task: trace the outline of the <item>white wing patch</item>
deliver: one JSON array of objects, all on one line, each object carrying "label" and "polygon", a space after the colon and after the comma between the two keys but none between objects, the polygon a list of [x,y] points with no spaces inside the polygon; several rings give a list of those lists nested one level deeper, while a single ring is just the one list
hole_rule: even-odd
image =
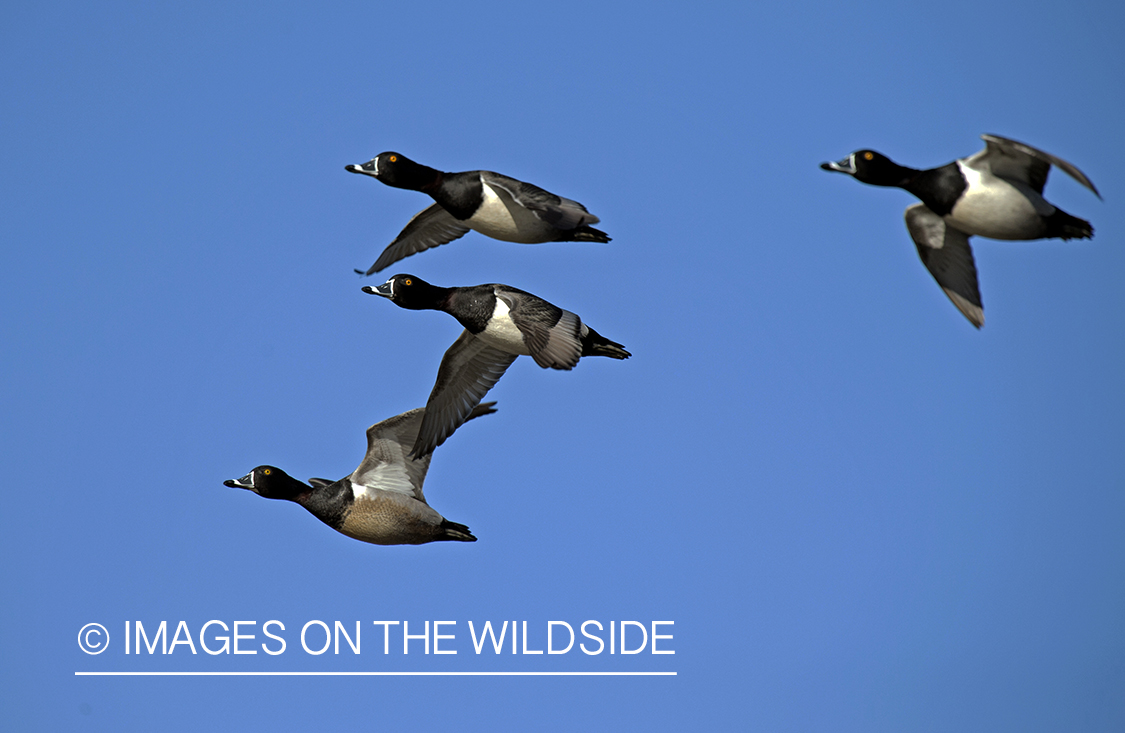
[{"label": "white wing patch", "polygon": [[415,497],[415,489],[403,465],[382,463],[364,475],[365,484],[358,483],[353,475],[353,497],[357,500],[361,498],[373,499],[378,491],[387,491],[404,494],[411,497]]}]

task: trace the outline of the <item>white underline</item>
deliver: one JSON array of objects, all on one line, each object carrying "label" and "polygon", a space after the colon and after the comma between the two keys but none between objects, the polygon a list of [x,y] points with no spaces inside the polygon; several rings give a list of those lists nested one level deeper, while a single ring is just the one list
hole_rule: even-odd
[{"label": "white underline", "polygon": [[350,672],[328,671],[167,671],[76,671],[74,676],[676,676],[677,672],[662,672],[566,671],[530,671],[526,672],[510,671],[367,671]]}]

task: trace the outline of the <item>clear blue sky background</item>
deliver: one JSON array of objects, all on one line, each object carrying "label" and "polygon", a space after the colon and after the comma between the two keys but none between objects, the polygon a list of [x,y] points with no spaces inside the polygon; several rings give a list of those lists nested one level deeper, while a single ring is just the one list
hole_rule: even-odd
[{"label": "clear blue sky background", "polygon": [[[0,434],[4,441],[2,719],[14,730],[367,728],[930,731],[1125,731],[1125,289],[1122,7],[1119,3],[566,3],[172,5],[50,2],[6,7],[0,29],[2,213]],[[491,394],[500,412],[465,427],[435,454],[426,495],[447,518],[470,525],[480,542],[382,548],[339,536],[298,507],[221,485],[265,462],[301,476],[343,477],[360,462],[367,425],[426,402],[441,355],[460,330],[448,315],[402,311],[359,290],[384,278],[356,276],[428,199],[344,171],[389,148],[444,170],[494,169],[583,202],[601,218],[612,244],[511,245],[475,235],[393,267],[444,285],[508,282],[573,311],[635,354],[628,362],[589,358],[567,374],[519,360]],[[1023,140],[1076,163],[1101,189],[1104,203],[1055,170],[1047,198],[1096,227],[1092,242],[974,242],[988,324],[978,333],[948,302],[919,261],[901,218],[912,196],[819,171],[817,164],[871,146],[908,165],[931,167],[977,151],[985,131]],[[548,621],[672,621],[671,655],[474,654],[467,622],[528,621],[528,649],[542,649]],[[259,650],[265,620],[285,623],[284,655],[124,654],[125,622],[185,624],[194,639],[207,621],[256,621],[248,647]],[[77,671],[676,671],[673,677],[75,677]],[[387,656],[374,620],[451,621],[453,655],[403,654],[397,629]],[[302,652],[299,629],[311,619],[362,625],[361,654]],[[94,621],[110,630],[109,651],[89,657],[74,643],[80,627]]]}]

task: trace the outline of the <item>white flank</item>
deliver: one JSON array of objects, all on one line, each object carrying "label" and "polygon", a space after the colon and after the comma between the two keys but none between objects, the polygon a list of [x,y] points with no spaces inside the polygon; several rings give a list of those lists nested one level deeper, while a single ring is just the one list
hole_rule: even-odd
[{"label": "white flank", "polygon": [[532,212],[515,203],[505,191],[493,189],[487,182],[482,179],[482,204],[473,215],[465,223],[480,233],[499,240],[523,243],[537,243],[551,240],[554,235],[552,228],[547,225]]},{"label": "white flank", "polygon": [[522,333],[510,318],[508,306],[502,298],[497,297],[493,315],[486,328],[486,329],[477,336],[490,345],[509,353],[526,355],[530,353],[523,339]]},{"label": "white flank", "polygon": [[1036,193],[1026,186],[1017,186],[1010,182],[966,165],[958,160],[958,166],[968,186],[948,216],[944,217],[947,223],[968,234],[1003,240],[1026,240],[1041,236],[1043,228],[1037,209],[1044,208],[1049,215],[1054,209]]}]

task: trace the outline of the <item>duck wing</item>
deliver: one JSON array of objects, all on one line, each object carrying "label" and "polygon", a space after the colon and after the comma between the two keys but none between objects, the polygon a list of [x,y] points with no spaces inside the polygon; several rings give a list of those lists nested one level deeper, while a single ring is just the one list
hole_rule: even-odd
[{"label": "duck wing", "polygon": [[[406,453],[416,440],[425,412],[425,408],[417,408],[376,423],[367,429],[367,452],[359,467],[350,476],[354,487],[358,485],[365,488],[402,493],[425,503],[423,485],[432,455],[428,454],[417,460],[410,459]],[[473,408],[466,421],[495,411],[494,402],[480,404]]]},{"label": "duck wing", "polygon": [[490,171],[481,171],[481,177],[489,186],[503,190],[512,198],[514,202],[534,213],[539,219],[561,230],[573,230],[585,225],[599,223],[599,218],[589,213],[583,205],[575,201],[558,196],[534,185]]},{"label": "duck wing", "polygon": [[474,412],[483,397],[499,380],[517,356],[492,347],[465,330],[446,352],[440,364],[436,381],[427,403],[422,421],[410,455],[417,459],[427,456],[465,422],[475,416]]},{"label": "duck wing", "polygon": [[977,273],[968,235],[947,225],[944,220],[922,204],[916,204],[907,208],[905,214],[906,225],[923,263],[951,301],[978,330],[984,323],[983,308],[980,295]]},{"label": "duck wing", "polygon": [[371,275],[406,257],[449,242],[459,238],[468,232],[469,228],[457,220],[436,202],[415,215],[394,240],[390,243],[371,267],[364,272],[357,270],[360,274]]},{"label": "duck wing", "polygon": [[986,164],[993,174],[1001,178],[1022,182],[1041,194],[1045,185],[1051,165],[1056,166],[1101,198],[1100,194],[1087,176],[1075,166],[1067,161],[1023,143],[994,135],[985,134],[980,137],[986,142],[986,148],[967,160]]},{"label": "duck wing", "polygon": [[542,367],[569,370],[577,364],[582,353],[581,329],[583,324],[576,314],[564,310],[536,296],[514,288],[506,288],[495,293],[508,306],[510,318],[522,334],[524,342],[537,364]]},{"label": "duck wing", "polygon": [[406,495],[424,502],[422,487],[430,460],[430,455],[416,461],[407,458],[407,452],[417,435],[424,413],[424,408],[416,408],[374,424],[367,429],[367,451],[360,465],[350,476],[354,489],[358,486],[373,490],[389,491]]}]

